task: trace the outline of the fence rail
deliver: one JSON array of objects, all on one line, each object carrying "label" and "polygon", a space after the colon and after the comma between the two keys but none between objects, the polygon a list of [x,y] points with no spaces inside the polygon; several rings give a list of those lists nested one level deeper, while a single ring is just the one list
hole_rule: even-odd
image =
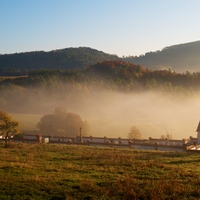
[{"label": "fence rail", "polygon": [[[115,138],[110,138],[105,136],[103,137],[81,136],[73,137],[56,136],[34,135],[23,134],[23,137],[19,139],[10,138],[10,141],[16,142],[35,143],[43,143],[62,144],[79,145],[98,146],[102,146],[120,148],[130,148],[139,149],[150,150],[171,151],[183,151],[196,150],[200,150],[200,146],[198,146],[198,148],[194,145],[189,145],[191,141],[189,140],[173,140],[163,139],[151,138],[144,140],[135,139]],[[192,139],[193,143],[194,143],[194,138]],[[5,139],[0,139],[0,140],[4,140]]]}]

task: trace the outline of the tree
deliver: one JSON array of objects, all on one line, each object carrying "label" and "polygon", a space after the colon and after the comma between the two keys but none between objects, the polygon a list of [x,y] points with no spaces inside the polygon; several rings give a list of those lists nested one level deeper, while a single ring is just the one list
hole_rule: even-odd
[{"label": "tree", "polygon": [[171,140],[172,139],[172,135],[167,132],[166,135],[161,135],[161,139],[166,139]]},{"label": "tree", "polygon": [[79,134],[79,130],[81,126],[82,128],[83,122],[80,116],[74,113],[68,113],[65,119],[64,128],[65,134],[68,136],[75,136]]},{"label": "tree", "polygon": [[139,128],[138,130],[136,126],[132,126],[128,134],[128,138],[131,139],[141,139],[141,131],[140,133]]},{"label": "tree", "polygon": [[85,136],[89,136],[91,133],[91,127],[87,120],[85,120],[82,125],[82,134]]},{"label": "tree", "polygon": [[5,134],[5,147],[8,147],[8,140],[10,136],[15,136],[13,135],[17,133],[20,132],[20,126],[19,122],[15,121],[12,120],[12,116],[11,118],[7,113],[0,111],[0,132],[2,135]]},{"label": "tree", "polygon": [[85,129],[87,125],[87,124],[83,122],[80,116],[74,113],[68,113],[64,108],[60,107],[58,108],[56,108],[53,114],[44,115],[40,120],[40,121],[37,125],[38,128],[42,134],[45,134],[55,136],[53,135],[62,136],[68,136],[72,137],[78,135],[79,133],[80,127],[83,128],[85,134]]}]

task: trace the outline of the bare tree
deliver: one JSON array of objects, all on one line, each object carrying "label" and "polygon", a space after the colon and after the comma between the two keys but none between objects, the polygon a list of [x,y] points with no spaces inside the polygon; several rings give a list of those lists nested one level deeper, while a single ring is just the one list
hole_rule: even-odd
[{"label": "bare tree", "polygon": [[168,140],[172,139],[172,135],[167,132],[165,135],[161,135],[161,139],[170,139]]},{"label": "bare tree", "polygon": [[128,133],[128,138],[131,139],[141,139],[141,133],[137,127],[136,126],[132,126],[129,132]]}]

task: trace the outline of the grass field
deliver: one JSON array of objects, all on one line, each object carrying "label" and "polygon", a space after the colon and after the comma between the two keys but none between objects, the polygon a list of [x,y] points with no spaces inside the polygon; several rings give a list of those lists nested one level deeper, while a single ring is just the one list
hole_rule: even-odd
[{"label": "grass field", "polygon": [[0,159],[0,178],[1,182],[0,193],[0,199],[35,199],[103,199],[168,199],[200,199],[200,154],[196,153],[183,152],[179,153],[175,152],[139,151],[131,149],[122,149],[81,146],[41,144],[27,144],[23,143],[15,144],[11,144],[8,148],[4,148],[4,144],[0,143],[1,154]]}]

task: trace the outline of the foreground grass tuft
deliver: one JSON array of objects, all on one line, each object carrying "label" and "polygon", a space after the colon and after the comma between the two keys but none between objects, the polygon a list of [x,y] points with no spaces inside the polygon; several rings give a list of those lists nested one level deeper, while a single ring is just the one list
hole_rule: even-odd
[{"label": "foreground grass tuft", "polygon": [[200,198],[200,157],[198,153],[178,152],[140,151],[129,149],[122,149],[64,145],[38,144],[24,144],[26,143],[13,144],[8,148],[4,148],[4,144],[0,143],[1,154],[0,159],[0,178],[1,182],[0,193],[0,199],[72,199],[167,199],[196,199]]}]

